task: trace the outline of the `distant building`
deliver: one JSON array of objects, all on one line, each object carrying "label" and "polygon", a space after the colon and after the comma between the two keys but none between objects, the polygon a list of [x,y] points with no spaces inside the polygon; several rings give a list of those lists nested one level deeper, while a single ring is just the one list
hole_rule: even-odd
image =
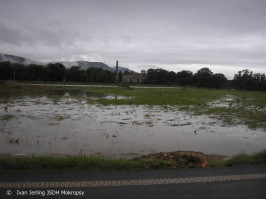
[{"label": "distant building", "polygon": [[124,74],[123,75],[123,83],[144,83],[146,79],[146,77],[147,75],[145,70],[141,70],[141,73]]}]

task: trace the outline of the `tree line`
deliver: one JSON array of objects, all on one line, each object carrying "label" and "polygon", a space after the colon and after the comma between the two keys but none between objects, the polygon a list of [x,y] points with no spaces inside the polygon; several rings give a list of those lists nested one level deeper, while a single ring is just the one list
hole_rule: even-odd
[{"label": "tree line", "polygon": [[[238,72],[232,81],[226,79],[225,75],[220,73],[214,73],[208,68],[202,68],[194,74],[191,71],[185,70],[178,72],[168,71],[164,69],[150,69],[147,71],[145,84],[176,85],[183,85],[207,88],[232,88],[244,90],[259,90],[266,91],[266,79],[265,74],[255,73],[247,69]],[[89,68],[86,70],[82,69],[78,66],[73,66],[70,68],[66,68],[62,63],[50,63],[45,66],[35,64],[25,65],[7,62],[0,62],[0,80],[36,81],[51,81],[84,82],[107,83],[115,83],[115,72],[110,71],[95,67]],[[119,75],[119,82],[122,82],[122,74],[120,70]]]},{"label": "tree line", "polygon": [[228,81],[225,76],[225,75],[219,73],[217,74],[213,74],[213,72],[208,68],[203,68],[197,71],[197,73],[193,74],[193,72],[186,70],[181,71],[176,73],[172,71],[168,71],[163,69],[149,69],[147,73],[147,76],[146,83],[151,84],[165,84],[169,85],[173,84],[182,85],[187,85],[200,87],[207,88],[223,88],[227,87],[228,83]]},{"label": "tree line", "polygon": [[87,82],[110,83],[115,83],[115,74],[110,71],[95,67],[88,68],[87,70],[83,70],[78,66],[72,66],[71,68],[67,69],[63,64],[59,63],[50,63],[45,66],[36,64],[24,65],[15,63],[5,62],[0,62],[0,80],[6,80],[29,81],[56,81],[61,82],[59,81],[78,82]]},{"label": "tree line", "polygon": [[224,74],[218,73],[214,73],[208,68],[203,68],[199,70],[194,75],[193,72],[186,70],[181,71],[176,73],[172,71],[168,71],[163,69],[149,69],[147,72],[146,84],[157,84],[172,85],[172,84],[193,86],[207,88],[233,88],[243,90],[257,90],[266,91],[266,79],[265,74],[257,73],[254,74],[253,72],[247,69],[240,71],[234,75],[234,79],[231,81],[226,78]]},{"label": "tree line", "polygon": [[264,72],[263,74],[257,73],[254,74],[253,72],[247,69],[244,69],[244,70],[237,72],[239,73],[234,75],[233,86],[238,89],[251,90],[259,90],[266,91],[266,78]]}]

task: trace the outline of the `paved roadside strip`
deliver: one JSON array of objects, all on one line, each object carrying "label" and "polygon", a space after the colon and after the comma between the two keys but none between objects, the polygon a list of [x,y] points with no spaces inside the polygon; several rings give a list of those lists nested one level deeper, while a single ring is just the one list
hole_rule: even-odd
[{"label": "paved roadside strip", "polygon": [[111,187],[130,186],[134,186],[157,185],[179,184],[194,183],[204,183],[217,182],[236,181],[247,180],[262,179],[266,179],[266,173],[262,173],[258,174],[246,174],[238,175],[216,176],[199,177],[181,178],[155,179],[151,179],[129,180],[123,180],[101,181],[83,181],[61,182],[0,182],[0,188],[4,189],[21,188],[80,188],[87,187],[85,188],[100,187]]}]

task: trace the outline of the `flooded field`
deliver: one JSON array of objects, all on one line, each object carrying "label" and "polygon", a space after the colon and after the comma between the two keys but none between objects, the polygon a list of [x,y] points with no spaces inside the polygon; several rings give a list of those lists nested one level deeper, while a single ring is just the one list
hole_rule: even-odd
[{"label": "flooded field", "polygon": [[[106,106],[96,103],[91,103],[91,100],[106,99],[129,99],[130,97],[115,95],[105,95],[94,92],[84,92],[65,90],[51,90],[42,95],[13,95],[0,97],[0,154],[9,154],[42,155],[46,154],[65,155],[78,155],[82,154],[89,155],[103,155],[109,157],[133,157],[156,152],[167,151],[176,151],[181,150],[198,151],[209,154],[220,154],[230,156],[243,152],[248,153],[252,153],[265,149],[266,143],[266,132],[262,129],[251,130],[245,125],[234,125],[228,126],[214,117],[209,117],[206,115],[194,115],[189,112],[181,111],[177,105],[160,106],[142,105],[110,105]],[[218,101],[209,102],[212,107],[231,106],[230,102],[234,100],[235,96],[227,96],[222,103]]]}]

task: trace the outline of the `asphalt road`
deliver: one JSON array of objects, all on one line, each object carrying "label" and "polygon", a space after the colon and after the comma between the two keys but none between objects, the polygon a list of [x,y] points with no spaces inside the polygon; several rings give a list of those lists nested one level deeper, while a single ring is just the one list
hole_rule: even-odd
[{"label": "asphalt road", "polygon": [[266,166],[255,166],[251,167],[241,167],[214,169],[207,169],[161,170],[147,170],[90,172],[92,171],[60,171],[26,172],[0,172],[0,198],[266,198]]}]

